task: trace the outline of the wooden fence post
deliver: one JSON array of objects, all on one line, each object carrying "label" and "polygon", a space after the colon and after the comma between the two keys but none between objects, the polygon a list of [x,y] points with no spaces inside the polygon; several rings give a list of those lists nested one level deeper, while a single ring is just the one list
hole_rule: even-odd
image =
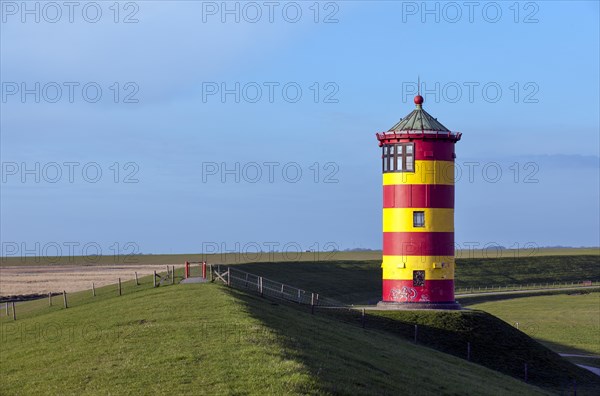
[{"label": "wooden fence post", "polygon": [[138,274],[139,273],[135,272],[135,278],[136,286],[139,286]]},{"label": "wooden fence post", "polygon": [[13,300],[12,304],[12,308],[13,320],[14,320],[18,319],[16,317],[16,312],[15,303]]},{"label": "wooden fence post", "polygon": [[67,309],[68,307],[67,299],[67,295],[66,291],[63,290],[63,294],[64,308]]},{"label": "wooden fence post", "polygon": [[166,277],[169,278],[170,267],[168,265],[166,266],[166,270],[167,272]]},{"label": "wooden fence post", "polygon": [[122,294],[121,282],[121,278],[118,278],[118,295],[121,296]]},{"label": "wooden fence post", "polygon": [[153,287],[157,287],[156,278],[156,271],[154,271],[153,274],[154,275],[153,278]]},{"label": "wooden fence post", "polygon": [[92,285],[93,297],[97,296],[96,295],[95,285],[93,282]]},{"label": "wooden fence post", "polygon": [[231,274],[231,269],[232,268],[228,267],[227,272],[227,285],[230,286],[231,286],[231,277],[230,272]]},{"label": "wooden fence post", "polygon": [[49,305],[50,306],[52,306],[52,293],[48,293]]}]

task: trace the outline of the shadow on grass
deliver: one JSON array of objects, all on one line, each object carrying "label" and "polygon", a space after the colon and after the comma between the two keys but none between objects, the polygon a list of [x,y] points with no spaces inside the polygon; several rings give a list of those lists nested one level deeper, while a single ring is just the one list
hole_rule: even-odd
[{"label": "shadow on grass", "polygon": [[598,355],[588,351],[574,347],[554,342],[542,339],[537,340],[542,344],[549,348],[562,354],[573,354],[593,357]]},{"label": "shadow on grass", "polygon": [[[346,309],[317,309],[314,316],[310,315],[309,307],[279,301],[275,302],[228,288],[230,295],[244,303],[250,314],[278,333],[286,335],[286,339],[298,340],[307,332],[320,328],[310,323],[318,324],[321,318],[333,319],[359,327],[364,325],[367,331],[383,332],[397,336],[405,340],[414,340],[414,324],[418,325],[417,343],[466,360],[468,352],[466,343],[470,343],[470,361],[522,380],[524,379],[526,363],[528,383],[565,395],[571,393],[576,385],[579,394],[594,394],[600,386],[600,378],[589,372],[574,365],[520,331],[492,315],[479,311],[444,312],[436,311],[372,311],[363,318],[359,311]],[[304,363],[316,373],[323,369],[322,362],[328,360],[323,356],[318,359],[315,355],[323,354],[323,350],[315,351],[305,344],[292,342],[288,346],[296,351]],[[282,316],[277,315],[278,310],[264,309],[264,304],[270,304],[293,307],[308,319],[304,323],[307,327],[290,328],[282,309]],[[336,381],[323,383],[327,389],[335,385]]]},{"label": "shadow on grass", "polygon": [[303,262],[273,262],[238,264],[235,268],[281,282],[337,300],[347,304],[366,304],[375,303],[380,300],[382,286],[380,260],[370,261],[325,261]]}]

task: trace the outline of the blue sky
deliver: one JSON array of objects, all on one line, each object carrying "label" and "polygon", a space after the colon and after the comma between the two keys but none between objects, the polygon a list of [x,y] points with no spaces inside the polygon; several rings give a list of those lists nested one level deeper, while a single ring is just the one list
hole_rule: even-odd
[{"label": "blue sky", "polygon": [[24,12],[21,2],[1,1],[1,138],[2,174],[1,209],[2,255],[53,253],[49,246],[61,246],[63,256],[72,245],[75,255],[91,244],[105,254],[125,252],[166,253],[236,250],[251,246],[298,249],[330,248],[381,248],[381,199],[380,154],[374,134],[387,129],[413,109],[412,92],[420,75],[427,111],[449,128],[464,134],[456,149],[462,176],[457,182],[456,239],[459,246],[499,244],[509,247],[534,245],[599,246],[599,182],[599,5],[595,2],[477,2],[471,11],[461,2],[406,2],[349,1],[331,2],[274,2],[271,9],[262,2],[227,2],[228,14],[222,2],[164,1],[120,2],[118,16],[112,2],[80,2],[73,10],[52,8],[43,2],[27,2],[31,13]]}]

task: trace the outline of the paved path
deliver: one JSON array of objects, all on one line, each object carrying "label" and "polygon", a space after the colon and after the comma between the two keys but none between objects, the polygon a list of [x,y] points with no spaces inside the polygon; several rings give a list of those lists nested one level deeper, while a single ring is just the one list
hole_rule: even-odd
[{"label": "paved path", "polygon": [[208,282],[208,279],[204,279],[201,277],[191,277],[186,279],[185,279],[180,282],[182,284],[189,284],[200,283],[204,283]]},{"label": "paved path", "polygon": [[575,364],[578,366],[585,369],[590,371],[598,376],[600,376],[600,368],[592,367],[593,366],[588,366],[580,364]]},{"label": "paved path", "polygon": [[[596,359],[600,359],[600,356],[596,355],[592,355],[570,354],[558,354],[562,357],[574,357],[585,358]],[[600,368],[581,364],[575,364],[578,366],[587,370],[588,370],[597,375],[600,376]]]}]

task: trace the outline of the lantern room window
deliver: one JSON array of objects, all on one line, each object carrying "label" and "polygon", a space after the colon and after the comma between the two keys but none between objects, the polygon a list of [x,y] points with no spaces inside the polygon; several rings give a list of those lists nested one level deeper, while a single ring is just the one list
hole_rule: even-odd
[{"label": "lantern room window", "polygon": [[402,143],[398,144],[391,144],[383,145],[382,168],[384,173],[397,172],[414,172],[414,143]]}]

